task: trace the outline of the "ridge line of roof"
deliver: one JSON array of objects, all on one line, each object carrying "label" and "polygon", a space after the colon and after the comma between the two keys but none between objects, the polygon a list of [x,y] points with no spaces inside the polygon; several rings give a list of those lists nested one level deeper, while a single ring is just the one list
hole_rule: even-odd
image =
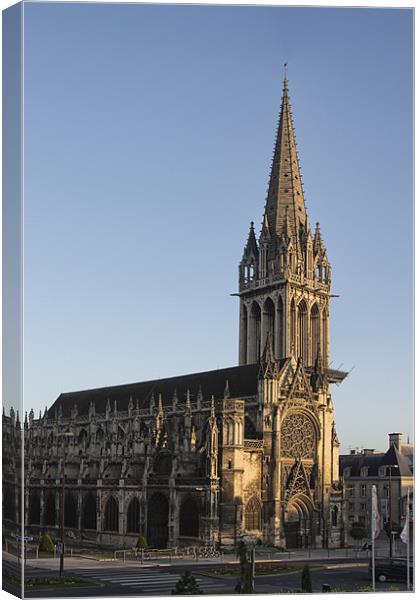
[{"label": "ridge line of roof", "polygon": [[144,384],[155,384],[159,382],[196,376],[225,371],[230,371],[234,369],[249,369],[258,366],[258,363],[251,363],[253,364],[237,365],[230,367],[224,367],[220,369],[214,369],[207,371],[195,372],[155,379],[141,381],[137,381],[129,383],[104,386],[93,388],[86,388],[81,390],[77,390],[65,392],[61,392],[57,398],[58,399],[64,396],[105,390],[109,389],[124,388]]}]

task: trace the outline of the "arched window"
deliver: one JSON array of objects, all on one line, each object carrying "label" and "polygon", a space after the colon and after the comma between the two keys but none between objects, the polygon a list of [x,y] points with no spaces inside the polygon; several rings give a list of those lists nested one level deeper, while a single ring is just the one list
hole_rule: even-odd
[{"label": "arched window", "polygon": [[314,365],[320,349],[320,316],[318,306],[316,303],[312,306],[311,313],[311,339],[312,343],[311,345],[312,365]]},{"label": "arched window", "polygon": [[135,496],[130,502],[128,506],[127,515],[127,532],[132,533],[140,533],[140,502]]},{"label": "arched window", "polygon": [[292,299],[290,306],[290,350],[292,355],[296,356],[298,350],[296,346],[296,311],[294,299]]},{"label": "arched window", "polygon": [[275,352],[277,353],[276,358],[283,358],[284,354],[284,313],[283,302],[281,296],[279,296],[277,311],[277,344],[275,348]]},{"label": "arched window", "polygon": [[96,496],[90,491],[83,502],[82,513],[82,528],[87,529],[96,530],[97,528],[96,500]]},{"label": "arched window", "polygon": [[338,523],[338,508],[337,506],[333,506],[331,514],[332,526],[336,527]]},{"label": "arched window", "polygon": [[327,350],[328,346],[328,322],[326,309],[324,309],[322,317],[322,339],[323,347],[322,351],[324,364],[326,366],[328,366],[328,354]]},{"label": "arched window", "polygon": [[87,433],[85,429],[82,429],[79,434],[78,439],[79,450],[80,449],[84,451],[87,445],[87,437],[88,437]]},{"label": "arched window", "polygon": [[192,497],[188,497],[182,504],[180,510],[180,528],[179,532],[180,536],[193,537],[199,537],[199,513],[196,501]]},{"label": "arched window", "polygon": [[259,501],[255,496],[250,499],[246,505],[245,510],[245,530],[250,531],[261,530],[261,506]]},{"label": "arched window", "polygon": [[55,492],[49,492],[46,497],[44,511],[44,524],[52,526],[56,525],[56,513],[55,496]]},{"label": "arched window", "polygon": [[259,360],[261,352],[261,310],[259,304],[254,301],[251,307],[250,331],[251,353],[251,357],[250,355],[251,362],[256,362]]},{"label": "arched window", "polygon": [[148,500],[147,521],[147,540],[150,547],[155,548],[166,548],[168,540],[168,526],[169,506],[167,498],[162,493],[156,493]]},{"label": "arched window", "polygon": [[78,528],[78,518],[77,501],[75,497],[72,493],[65,493],[64,512],[64,523],[66,527],[74,528]]},{"label": "arched window", "polygon": [[263,335],[264,337],[262,341],[264,348],[266,343],[268,334],[270,333],[271,339],[274,345],[275,339],[275,331],[274,327],[275,319],[275,309],[274,304],[271,298],[267,298],[263,306]]},{"label": "arched window", "polygon": [[241,364],[247,364],[248,340],[248,314],[247,307],[242,303],[241,310],[241,346],[240,350],[241,354]]},{"label": "arched window", "polygon": [[40,525],[40,498],[38,492],[31,492],[29,498],[29,525]]},{"label": "arched window", "polygon": [[297,357],[302,358],[305,364],[307,363],[307,333],[308,335],[307,327],[308,323],[307,316],[307,309],[305,301],[301,301],[298,306],[298,316],[297,327],[298,331],[297,336],[298,345],[297,352]]},{"label": "arched window", "polygon": [[104,531],[114,531],[118,532],[119,528],[119,507],[118,502],[112,495],[108,500],[106,504],[105,510]]}]

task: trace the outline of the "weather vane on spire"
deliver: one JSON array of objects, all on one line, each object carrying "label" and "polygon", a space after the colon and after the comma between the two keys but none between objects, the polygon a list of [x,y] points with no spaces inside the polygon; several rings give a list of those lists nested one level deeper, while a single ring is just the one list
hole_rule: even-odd
[{"label": "weather vane on spire", "polygon": [[284,78],[286,81],[287,77],[287,68],[288,64],[286,61],[284,64]]}]

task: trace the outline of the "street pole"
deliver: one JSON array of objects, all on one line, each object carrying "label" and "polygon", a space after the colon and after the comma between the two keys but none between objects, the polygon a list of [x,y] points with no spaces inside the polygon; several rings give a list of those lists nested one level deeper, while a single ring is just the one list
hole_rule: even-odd
[{"label": "street pole", "polygon": [[393,466],[389,465],[389,516],[389,523],[390,531],[389,544],[390,542],[389,551],[389,555],[391,559],[392,557],[392,529],[393,531],[392,522],[392,500],[391,479],[391,473],[392,467]]},{"label": "street pole", "polygon": [[63,453],[62,457],[61,472],[61,487],[60,502],[61,508],[60,523],[61,543],[60,562],[59,573],[60,579],[63,575],[64,567],[64,518],[65,496],[65,453],[66,449],[65,444],[66,444],[65,440],[73,436],[74,434],[70,432],[66,432],[59,434],[62,438],[63,441],[62,446]]},{"label": "street pole", "polygon": [[407,496],[406,517],[407,521],[406,522],[408,523],[407,530],[407,591],[410,591],[410,514],[409,503],[410,491],[408,487],[407,490]]},{"label": "street pole", "polygon": [[60,563],[59,573],[60,579],[63,575],[64,565],[64,490],[65,486],[64,481],[64,462],[65,458],[64,445],[64,439],[63,442],[63,453],[61,469],[61,499],[60,497],[61,503],[60,512],[61,528],[60,526],[61,532],[61,542]]},{"label": "street pole", "polygon": [[391,559],[393,555],[393,538],[392,515],[392,488],[391,490],[392,480],[391,476],[392,474],[392,468],[396,467],[397,469],[398,465],[388,465],[389,473],[389,555]]}]

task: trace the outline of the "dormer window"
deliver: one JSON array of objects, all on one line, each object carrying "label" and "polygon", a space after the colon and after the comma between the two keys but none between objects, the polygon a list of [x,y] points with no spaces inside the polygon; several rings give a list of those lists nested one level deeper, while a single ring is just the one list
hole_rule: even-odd
[{"label": "dormer window", "polygon": [[361,470],[361,477],[367,477],[368,475],[368,467],[362,467]]}]

